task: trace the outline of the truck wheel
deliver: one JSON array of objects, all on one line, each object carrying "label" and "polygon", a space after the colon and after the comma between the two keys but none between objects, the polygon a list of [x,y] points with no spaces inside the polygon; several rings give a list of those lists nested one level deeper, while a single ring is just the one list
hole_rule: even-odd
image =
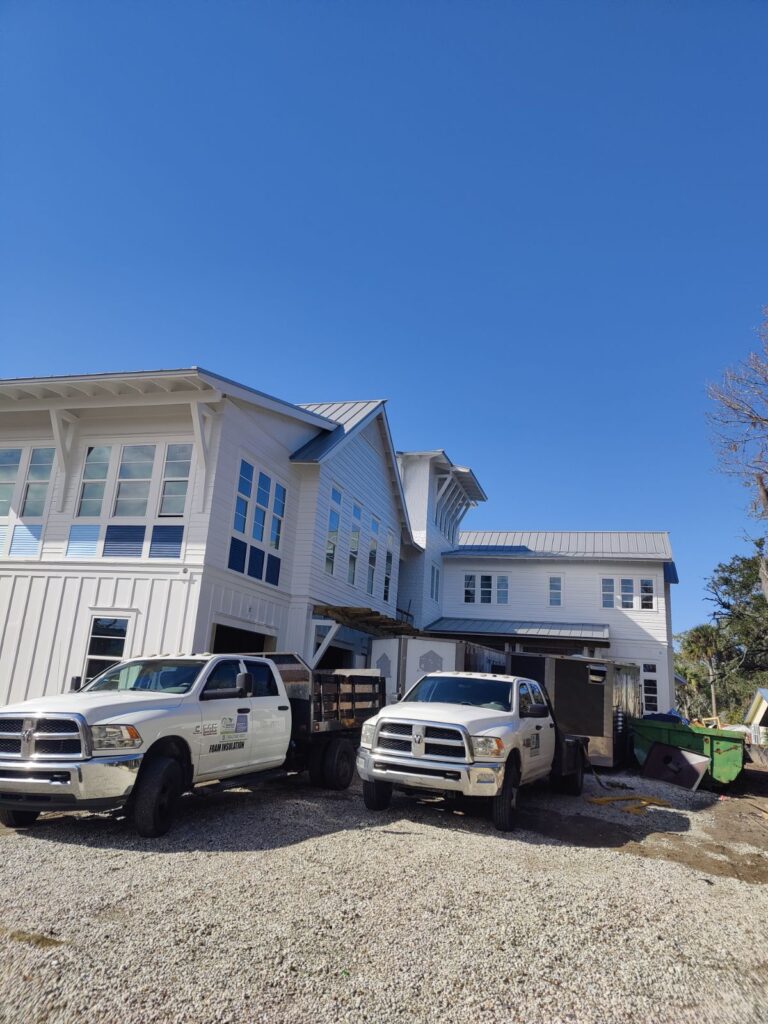
[{"label": "truck wheel", "polygon": [[514,827],[517,808],[517,798],[520,782],[520,775],[519,768],[515,759],[511,756],[505,767],[504,778],[501,790],[493,799],[493,821],[497,830],[505,832],[511,831]]},{"label": "truck wheel", "polygon": [[363,781],[363,798],[365,806],[368,810],[378,811],[385,810],[390,806],[393,788],[391,783],[375,781]]},{"label": "truck wheel", "polygon": [[337,790],[343,790],[349,787],[354,773],[356,751],[351,741],[347,739],[335,739],[328,744],[324,757],[324,783],[327,788]]},{"label": "truck wheel", "polygon": [[37,819],[40,813],[39,811],[17,810],[3,807],[0,811],[0,824],[10,828],[21,828],[31,826]]},{"label": "truck wheel", "polygon": [[133,798],[133,818],[136,829],[141,837],[154,838],[165,834],[171,826],[175,810],[183,789],[183,772],[180,764],[172,758],[163,756],[155,756],[143,765],[136,787],[136,791]]},{"label": "truck wheel", "polygon": [[581,794],[583,789],[584,769],[584,764],[583,757],[579,754],[575,771],[568,775],[561,778],[558,782],[558,788],[560,792],[568,795],[577,796]]}]

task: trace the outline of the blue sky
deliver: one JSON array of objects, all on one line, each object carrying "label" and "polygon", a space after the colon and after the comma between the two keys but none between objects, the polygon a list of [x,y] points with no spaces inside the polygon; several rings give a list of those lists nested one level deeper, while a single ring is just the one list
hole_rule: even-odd
[{"label": "blue sky", "polygon": [[455,2],[316,2],[7,1],[0,4],[0,377],[200,365],[296,402],[386,396],[396,445],[403,448],[442,448],[475,470],[491,499],[465,520],[472,529],[670,529],[682,581],[674,596],[674,629],[684,629],[707,616],[702,581],[716,563],[745,548],[747,492],[717,472],[706,424],[706,384],[757,344],[755,331],[768,298],[768,61],[768,5],[751,0]]}]

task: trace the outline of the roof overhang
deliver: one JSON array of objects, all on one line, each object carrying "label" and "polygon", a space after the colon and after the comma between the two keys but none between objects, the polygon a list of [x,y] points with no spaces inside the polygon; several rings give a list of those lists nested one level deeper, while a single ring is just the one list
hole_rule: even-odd
[{"label": "roof overhang", "polygon": [[481,619],[444,617],[435,621],[425,628],[426,633],[452,634],[522,639],[535,639],[582,640],[594,646],[610,646],[610,633],[608,624]]},{"label": "roof overhang", "polygon": [[379,637],[393,637],[405,635],[420,635],[420,631],[414,628],[408,621],[383,614],[369,607],[336,606],[328,605],[314,605],[315,614],[322,617],[329,618],[341,625]]}]

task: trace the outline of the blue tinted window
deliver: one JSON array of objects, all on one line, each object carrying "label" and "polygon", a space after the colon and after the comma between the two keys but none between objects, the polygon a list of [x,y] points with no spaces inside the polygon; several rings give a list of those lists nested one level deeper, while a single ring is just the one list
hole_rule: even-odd
[{"label": "blue tinted window", "polygon": [[247,497],[251,497],[254,470],[253,466],[244,460],[241,460],[238,487],[239,492]]},{"label": "blue tinted window", "polygon": [[228,563],[228,567],[238,572],[243,573],[245,569],[247,545],[242,541],[234,537],[230,539],[230,546]]},{"label": "blue tinted window", "polygon": [[265,508],[269,506],[270,493],[271,489],[271,479],[265,474],[260,472],[258,480],[257,502]]},{"label": "blue tinted window", "polygon": [[249,552],[248,567],[248,576],[258,579],[261,579],[263,575],[264,563],[264,551],[255,547],[251,547]]},{"label": "blue tinted window", "polygon": [[280,568],[281,560],[277,556],[269,555],[267,559],[266,577],[265,578],[267,582],[278,587],[279,583]]},{"label": "blue tinted window", "polygon": [[153,526],[149,555],[150,558],[180,558],[181,550],[184,528],[180,526],[172,526]]}]

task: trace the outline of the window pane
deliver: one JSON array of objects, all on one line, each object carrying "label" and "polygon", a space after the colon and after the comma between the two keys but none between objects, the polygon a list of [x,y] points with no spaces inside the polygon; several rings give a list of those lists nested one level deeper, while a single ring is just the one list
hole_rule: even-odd
[{"label": "window pane", "polygon": [[248,508],[248,502],[243,498],[239,496],[236,499],[236,505],[233,525],[235,530],[242,533],[245,533]]},{"label": "window pane", "polygon": [[254,517],[252,535],[255,540],[263,542],[264,536],[265,519],[266,515],[265,511],[257,506],[254,511]]},{"label": "window pane", "polygon": [[192,444],[172,444],[167,447],[164,473],[164,477],[168,478],[185,479],[189,477],[191,462]]},{"label": "window pane", "polygon": [[119,479],[127,479],[146,480],[151,478],[154,460],[155,445],[132,445],[123,448],[119,473]]},{"label": "window pane", "polygon": [[41,517],[43,514],[48,486],[48,483],[33,483],[27,485],[24,501],[21,513],[23,517]]},{"label": "window pane", "polygon": [[107,476],[111,452],[111,446],[104,446],[100,447],[88,447],[83,475],[83,480],[104,480]]},{"label": "window pane", "polygon": [[358,520],[360,520],[362,515],[362,510],[360,506],[355,504],[353,507],[353,517]]},{"label": "window pane", "polygon": [[105,486],[104,482],[88,482],[83,483],[80,502],[78,510],[78,516],[100,516]]},{"label": "window pane", "polygon": [[253,478],[254,470],[253,466],[244,460],[241,460],[238,487],[239,492],[247,497],[251,496]]},{"label": "window pane", "polygon": [[186,480],[164,481],[160,512],[160,516],[183,516],[184,512],[186,495],[188,484]]},{"label": "window pane", "polygon": [[0,482],[11,482],[15,481],[21,457],[21,449],[0,449]]},{"label": "window pane", "polygon": [[48,481],[50,478],[53,462],[55,452],[54,448],[32,449],[30,463],[27,475],[28,481]]},{"label": "window pane", "polygon": [[14,484],[10,483],[0,483],[0,516],[7,516],[9,513]]},{"label": "window pane", "polygon": [[481,595],[480,593],[481,603],[490,604],[492,600],[492,577],[489,575],[481,575]]},{"label": "window pane", "polygon": [[469,574],[464,576],[464,603],[475,603],[475,576]]},{"label": "window pane", "polygon": [[285,511],[286,491],[285,487],[279,484],[275,484],[274,512],[280,517],[284,516]]},{"label": "window pane", "polygon": [[114,516],[145,516],[149,491],[149,481],[129,481],[119,483],[117,493]]},{"label": "window pane", "polygon": [[265,508],[269,506],[270,493],[271,489],[271,479],[265,474],[260,472],[258,480],[257,502]]},{"label": "window pane", "polygon": [[331,493],[331,500],[337,504],[341,504],[342,500],[342,495],[340,491],[336,488],[332,488]]},{"label": "window pane", "polygon": [[271,525],[270,541],[272,548],[279,549],[281,530],[281,526],[282,520],[276,516],[273,515]]}]

